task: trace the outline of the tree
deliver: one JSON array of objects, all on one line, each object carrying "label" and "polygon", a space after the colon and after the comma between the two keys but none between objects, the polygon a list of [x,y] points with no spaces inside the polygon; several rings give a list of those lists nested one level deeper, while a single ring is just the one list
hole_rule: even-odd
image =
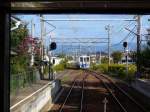
[{"label": "tree", "polygon": [[[21,43],[24,38],[28,36],[28,28],[27,30],[26,26],[20,25],[18,28],[12,31],[11,32],[11,48],[15,48]],[[15,24],[12,20],[11,23],[11,27],[14,27]]]},{"label": "tree", "polygon": [[140,57],[140,61],[141,67],[144,69],[141,71],[145,71],[147,69],[150,73],[150,41],[148,41],[146,46],[145,46],[144,50],[142,50],[140,55],[141,59]]},{"label": "tree", "polygon": [[69,60],[73,60],[73,57],[71,56],[67,56],[68,61]]},{"label": "tree", "polygon": [[58,57],[63,58],[67,57],[66,56],[66,55],[62,53],[58,55]]},{"label": "tree", "polygon": [[101,59],[101,63],[108,63],[108,57],[104,57]]},{"label": "tree", "polygon": [[137,54],[136,51],[130,51],[132,52],[128,53],[128,56],[134,61],[132,62],[136,62],[136,58]]},{"label": "tree", "polygon": [[121,59],[122,57],[122,53],[120,51],[116,51],[111,54],[113,58],[114,63],[118,63]]}]

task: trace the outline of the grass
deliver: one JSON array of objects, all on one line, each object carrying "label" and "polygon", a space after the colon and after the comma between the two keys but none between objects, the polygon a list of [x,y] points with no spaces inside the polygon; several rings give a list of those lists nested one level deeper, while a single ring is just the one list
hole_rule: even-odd
[{"label": "grass", "polygon": [[69,81],[69,77],[65,75],[62,79],[61,81],[62,83],[63,84],[68,81]]}]

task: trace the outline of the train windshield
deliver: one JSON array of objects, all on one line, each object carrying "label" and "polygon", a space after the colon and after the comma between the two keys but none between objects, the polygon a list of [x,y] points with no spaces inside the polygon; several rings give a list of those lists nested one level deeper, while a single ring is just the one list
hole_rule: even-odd
[{"label": "train windshield", "polygon": [[80,57],[80,62],[83,62],[83,57]]},{"label": "train windshield", "polygon": [[84,62],[86,62],[86,58],[84,58]]},{"label": "train windshield", "polygon": [[89,57],[87,57],[87,62],[89,62]]}]

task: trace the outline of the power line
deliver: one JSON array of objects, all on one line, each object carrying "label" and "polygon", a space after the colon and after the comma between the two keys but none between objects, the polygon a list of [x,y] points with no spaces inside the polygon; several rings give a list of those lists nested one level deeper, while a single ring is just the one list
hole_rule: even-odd
[{"label": "power line", "polygon": [[[123,27],[118,31],[113,34],[118,34],[125,28]],[[130,23],[132,22],[130,20],[129,23],[126,27],[132,26],[131,25],[135,22]],[[124,24],[125,23],[121,24],[120,26]]]},{"label": "power line", "polygon": [[136,21],[136,19],[42,19],[45,21]]},{"label": "power line", "polygon": [[[131,33],[130,31],[120,42],[112,45],[112,46],[116,46],[119,45],[128,38]],[[135,30],[133,29],[137,26],[133,26],[135,27],[131,30]]]},{"label": "power line", "polygon": [[[130,37],[128,36],[132,33],[130,31],[120,42],[115,44],[111,45],[111,47],[117,46],[121,44],[122,44],[122,42],[126,40],[126,39]],[[135,27],[131,30],[135,30],[133,29],[137,26],[133,26]],[[108,49],[107,48],[105,49],[104,50],[104,51]]]}]

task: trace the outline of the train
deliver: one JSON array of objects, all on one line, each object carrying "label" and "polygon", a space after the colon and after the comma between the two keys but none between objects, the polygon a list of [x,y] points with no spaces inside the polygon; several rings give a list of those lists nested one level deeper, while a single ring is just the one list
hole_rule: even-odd
[{"label": "train", "polygon": [[68,64],[67,68],[76,69],[88,69],[90,66],[90,56],[85,55],[81,55],[81,57],[80,55],[76,61],[70,61]]},{"label": "train", "polygon": [[78,63],[80,68],[85,69],[89,68],[90,66],[90,56],[84,55],[80,56],[79,57]]}]

